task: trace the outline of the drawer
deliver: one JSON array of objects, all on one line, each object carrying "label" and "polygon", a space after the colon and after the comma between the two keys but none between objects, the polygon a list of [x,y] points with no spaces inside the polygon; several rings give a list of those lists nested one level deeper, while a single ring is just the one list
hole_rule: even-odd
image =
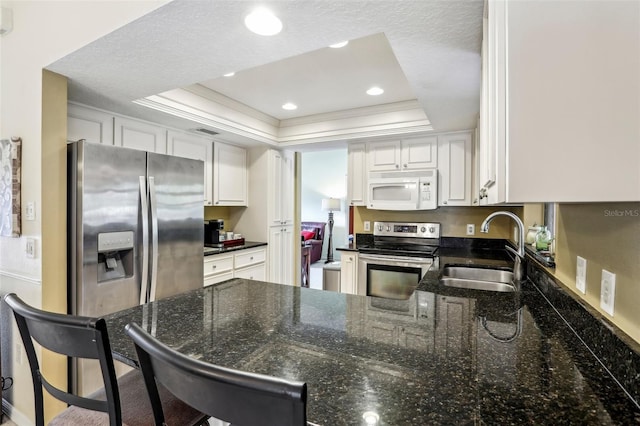
[{"label": "drawer", "polygon": [[256,264],[265,262],[266,258],[266,250],[263,248],[256,250],[248,250],[235,254],[235,267],[236,269],[245,267]]},{"label": "drawer", "polygon": [[264,281],[266,278],[266,267],[265,262],[257,265],[248,267],[241,269],[237,269],[234,273],[234,278],[252,279],[250,280]]},{"label": "drawer", "polygon": [[229,271],[229,272],[217,274],[215,275],[211,275],[204,278],[203,286],[206,286],[214,284],[231,279],[232,279],[234,275],[232,271]]},{"label": "drawer", "polygon": [[234,267],[233,256],[229,255],[224,256],[216,255],[204,257],[204,276],[207,277],[211,275],[216,274],[227,272],[232,272]]}]

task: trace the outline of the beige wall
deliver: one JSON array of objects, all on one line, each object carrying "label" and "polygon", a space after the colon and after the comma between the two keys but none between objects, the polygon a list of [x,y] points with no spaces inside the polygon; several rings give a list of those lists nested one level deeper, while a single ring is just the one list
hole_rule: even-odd
[{"label": "beige wall", "polygon": [[[637,305],[640,300],[640,203],[595,203],[593,204],[558,204],[557,216],[556,276],[572,291],[601,313],[640,344],[640,310]],[[614,317],[610,316],[600,309],[600,284],[602,268],[616,274],[616,284],[614,304]],[[587,260],[586,294],[584,295],[575,289],[576,256],[581,256]]]},{"label": "beige wall", "polygon": [[[66,221],[67,217],[66,200],[66,178],[67,92],[67,79],[60,75],[43,70],[42,79],[42,184],[42,211],[48,212],[41,220],[42,234],[41,252],[47,255],[42,257],[42,309],[66,314],[67,308],[66,290],[67,286],[66,271],[67,258],[66,251]],[[43,351],[41,364],[49,382],[62,389],[67,387],[67,364],[66,357]],[[65,404],[45,393],[45,410],[48,414],[44,421],[51,420],[52,415],[66,408]]]},{"label": "beige wall", "polygon": [[[376,210],[370,210],[364,207],[355,207],[354,212],[354,233],[365,233],[363,221],[370,221],[372,227],[374,221],[434,222],[441,223],[441,236],[448,237],[493,238],[513,239],[513,228],[515,224],[509,217],[498,217],[491,222],[489,232],[485,234],[479,232],[480,225],[487,216],[496,211],[507,210],[522,216],[522,207],[486,207],[443,207],[430,211],[406,211],[400,212]],[[475,224],[475,236],[466,235],[466,224]]]}]

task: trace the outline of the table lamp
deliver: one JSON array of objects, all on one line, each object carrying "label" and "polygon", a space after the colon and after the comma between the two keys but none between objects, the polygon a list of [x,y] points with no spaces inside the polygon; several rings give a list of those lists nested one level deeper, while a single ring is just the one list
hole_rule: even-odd
[{"label": "table lamp", "polygon": [[322,210],[329,211],[328,216],[329,229],[328,246],[328,250],[327,259],[325,263],[329,263],[333,262],[332,234],[333,226],[334,222],[333,217],[333,212],[341,210],[340,204],[340,200],[335,198],[326,198],[322,200]]}]

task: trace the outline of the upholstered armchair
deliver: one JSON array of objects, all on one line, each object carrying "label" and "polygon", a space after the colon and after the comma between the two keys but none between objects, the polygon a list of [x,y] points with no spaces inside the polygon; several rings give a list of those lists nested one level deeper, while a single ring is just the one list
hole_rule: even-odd
[{"label": "upholstered armchair", "polygon": [[306,244],[311,246],[311,251],[310,262],[313,263],[321,259],[322,255],[322,250],[325,231],[326,223],[324,222],[301,222],[301,241]]}]

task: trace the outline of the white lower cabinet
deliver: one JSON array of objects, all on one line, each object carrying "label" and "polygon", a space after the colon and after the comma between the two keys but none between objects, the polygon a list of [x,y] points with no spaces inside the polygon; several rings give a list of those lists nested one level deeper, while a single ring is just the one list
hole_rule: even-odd
[{"label": "white lower cabinet", "polygon": [[261,281],[265,281],[266,277],[266,248],[262,247],[254,250],[250,249],[244,250],[234,255],[234,277]]},{"label": "white lower cabinet", "polygon": [[293,255],[293,225],[270,227],[269,244],[269,281],[281,284],[294,285],[293,278],[293,267],[292,263]]},{"label": "white lower cabinet", "polygon": [[228,279],[233,278],[234,268],[234,258],[232,254],[225,254],[223,255],[218,255],[206,256],[204,259],[204,286],[214,284]]},{"label": "white lower cabinet", "polygon": [[224,254],[204,256],[204,286],[215,284],[233,278],[240,278],[258,280],[263,282],[266,278],[266,247],[258,247],[258,248],[242,250],[235,252]]},{"label": "white lower cabinet", "polygon": [[234,271],[234,278],[240,278],[261,281],[266,281],[266,266],[263,262],[262,264],[256,265],[238,270]]},{"label": "white lower cabinet", "polygon": [[358,256],[357,252],[342,252],[341,257],[340,291],[342,293],[357,294],[357,274]]}]

